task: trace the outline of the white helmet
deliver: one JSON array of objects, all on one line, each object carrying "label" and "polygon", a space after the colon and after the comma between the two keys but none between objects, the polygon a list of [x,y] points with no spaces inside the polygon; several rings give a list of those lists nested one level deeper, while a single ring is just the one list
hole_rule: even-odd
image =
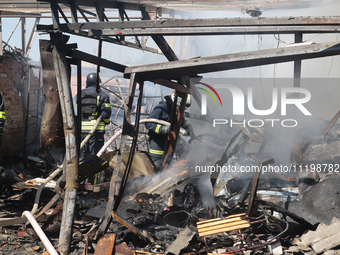
[{"label": "white helmet", "polygon": [[[185,108],[186,110],[190,107],[191,103],[191,97],[189,93],[187,96],[186,105],[185,103]],[[180,106],[181,104],[182,97],[181,99],[181,97],[177,97],[177,106]],[[172,101],[174,102],[175,98],[175,94],[173,93],[171,96]]]}]

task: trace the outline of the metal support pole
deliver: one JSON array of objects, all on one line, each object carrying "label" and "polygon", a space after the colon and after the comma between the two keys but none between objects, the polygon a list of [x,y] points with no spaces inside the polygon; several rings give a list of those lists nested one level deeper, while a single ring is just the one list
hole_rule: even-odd
[{"label": "metal support pole", "polygon": [[26,100],[26,110],[25,127],[25,135],[24,142],[23,155],[23,159],[25,159],[26,153],[27,134],[28,130],[28,126],[29,110],[29,108],[30,93],[31,79],[31,67],[29,67],[28,72],[28,83],[26,93],[27,93]]},{"label": "metal support pole", "polygon": [[[2,20],[0,16],[0,40],[1,44],[0,49],[0,56],[4,55],[3,54],[2,41]],[[0,13],[1,15],[1,10]]]},{"label": "metal support pole", "polygon": [[[81,108],[82,100],[81,96],[82,86],[82,79],[81,64],[81,60],[77,60],[77,116],[78,116],[76,120],[77,120],[77,125],[78,131],[77,133],[78,141],[81,141]],[[80,154],[80,148],[78,145],[78,151]]]},{"label": "metal support pole", "polygon": [[[15,26],[12,31],[6,42],[7,45],[8,43],[15,31],[17,27],[21,21],[22,18],[20,18]],[[0,18],[0,25],[1,23],[1,16]],[[1,24],[0,26],[0,31],[1,29]]]},{"label": "metal support pole", "polygon": [[[101,65],[97,64],[96,73],[96,92],[100,91],[99,90],[99,78],[100,66]],[[98,58],[101,58],[102,52],[102,40],[99,40],[98,43]]]},{"label": "metal support pole", "polygon": [[[302,60],[295,60],[294,63],[294,87],[300,87],[301,75],[301,66]],[[303,38],[303,34],[301,33],[295,33],[295,43],[301,43]],[[294,98],[297,98],[299,95],[297,92],[294,96]]]},{"label": "metal support pole", "polygon": [[[138,137],[139,126],[140,118],[140,114],[142,102],[143,92],[143,82],[139,81],[139,93],[137,105],[136,116],[135,124],[133,132],[132,131],[133,134],[130,133],[130,137],[132,135],[133,139],[128,160],[126,164],[126,168],[123,175],[120,190],[114,205],[114,209],[112,210],[116,211],[117,210],[123,196],[125,188],[130,171],[134,154],[136,148]],[[135,92],[135,86],[133,90],[133,91],[130,95],[128,106],[128,113],[125,119],[129,122],[128,125],[131,125],[131,119],[130,121],[131,113],[131,109]],[[123,133],[124,135],[124,130]]]},{"label": "metal support pole", "polygon": [[59,239],[59,248],[60,254],[69,254],[69,250],[71,242],[75,206],[77,191],[74,186],[74,182],[77,181],[78,169],[78,154],[77,147],[78,143],[76,133],[76,125],[71,92],[69,71],[64,48],[64,42],[62,34],[57,33],[55,34],[50,34],[52,45],[53,60],[55,69],[59,95],[63,119],[63,123],[65,138],[66,151],[65,155],[66,169],[66,178],[65,195],[63,208],[62,221]]},{"label": "metal support pole", "polygon": [[[119,21],[124,21],[124,10],[121,4],[120,3],[118,8],[119,14]],[[125,40],[125,37],[123,36],[119,36],[120,40],[123,41]]]},{"label": "metal support pole", "polygon": [[21,29],[22,27],[21,31],[22,47],[22,51],[25,56],[26,54],[26,18],[22,18],[21,21]]},{"label": "metal support pole", "polygon": [[28,42],[26,48],[25,56],[27,57],[29,54],[35,37],[36,33],[36,26],[39,22],[40,21],[40,17],[37,17],[35,20],[35,22],[32,29]]}]

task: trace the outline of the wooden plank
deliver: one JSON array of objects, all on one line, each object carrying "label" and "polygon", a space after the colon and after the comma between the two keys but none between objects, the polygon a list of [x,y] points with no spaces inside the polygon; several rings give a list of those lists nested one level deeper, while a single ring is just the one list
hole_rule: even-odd
[{"label": "wooden plank", "polygon": [[229,232],[235,230],[251,227],[250,226],[249,222],[248,224],[243,224],[235,226],[227,227],[223,229],[219,229],[218,231],[216,230],[212,230],[200,233],[199,234],[200,237],[216,234],[225,232]]},{"label": "wooden plank", "polygon": [[233,218],[229,219],[223,220],[211,222],[205,224],[201,224],[197,226],[200,228],[200,229],[213,226],[225,224],[230,223],[243,221],[245,221],[240,218]]},{"label": "wooden plank", "polygon": [[217,220],[221,220],[228,219],[236,217],[245,216],[246,214],[244,213],[240,213],[242,214],[231,215],[224,218],[217,218],[204,221],[198,222],[197,221],[197,225],[203,224],[205,223],[212,222]]},{"label": "wooden plank", "polygon": [[[216,226],[217,225],[211,226],[207,226],[199,227],[198,229],[198,233],[201,233],[212,230],[216,230],[223,229],[227,227],[231,227],[245,224],[249,224],[249,222],[244,220],[239,221],[233,222],[221,224]],[[222,232],[224,232],[223,230]]]}]

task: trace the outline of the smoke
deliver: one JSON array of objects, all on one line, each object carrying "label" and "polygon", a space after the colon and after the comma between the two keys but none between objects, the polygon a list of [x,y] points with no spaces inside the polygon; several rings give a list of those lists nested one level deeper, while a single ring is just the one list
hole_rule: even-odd
[{"label": "smoke", "polygon": [[200,193],[201,199],[202,202],[205,207],[215,208],[216,205],[213,194],[213,189],[212,184],[210,180],[210,176],[209,174],[205,174],[204,176],[203,174],[199,180],[198,179],[197,186]]}]

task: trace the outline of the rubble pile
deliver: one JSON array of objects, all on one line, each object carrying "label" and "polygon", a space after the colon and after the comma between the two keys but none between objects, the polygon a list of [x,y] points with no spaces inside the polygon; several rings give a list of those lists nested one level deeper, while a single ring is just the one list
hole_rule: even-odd
[{"label": "rubble pile", "polygon": [[[213,146],[207,156],[200,152],[197,143],[212,143],[212,137],[202,136],[191,144],[195,149],[195,156],[200,157],[196,162],[189,158],[177,161],[166,171],[156,173],[152,170],[144,172],[136,161],[133,165],[125,191],[117,210],[111,212],[111,222],[103,236],[97,236],[97,231],[101,223],[108,202],[111,176],[116,176],[116,184],[121,182],[120,174],[113,171],[116,153],[111,152],[103,156],[101,160],[82,162],[77,200],[77,207],[73,227],[71,249],[73,254],[257,254],[340,254],[340,237],[338,231],[340,224],[340,190],[339,186],[340,176],[335,169],[339,163],[335,149],[340,144],[337,134],[328,127],[326,139],[320,138],[325,130],[314,127],[327,126],[327,122],[318,119],[318,124],[310,123],[296,132],[289,154],[289,171],[268,171],[268,169],[283,168],[286,158],[284,152],[275,155],[272,148],[286,142],[284,138],[271,133],[264,129],[252,128],[242,128],[233,133],[226,143]],[[25,159],[25,164],[9,161],[3,163],[0,178],[1,193],[0,202],[1,209],[0,228],[0,254],[47,254],[47,247],[31,221],[22,212],[31,211],[37,200],[38,189],[51,173],[61,165],[63,158],[53,161],[43,153]],[[63,202],[63,182],[62,173],[60,173],[46,185],[38,200],[38,208],[33,214],[41,229],[51,243],[53,249],[58,250],[58,244]],[[216,175],[209,173],[194,171],[197,165],[203,166],[203,162],[238,170],[221,172]],[[85,183],[85,179],[98,172],[97,166],[102,172],[102,182],[95,185]],[[318,164],[329,166],[325,171],[318,170]],[[248,167],[257,171],[240,171],[241,167]],[[143,160],[143,152],[137,155]]]}]

